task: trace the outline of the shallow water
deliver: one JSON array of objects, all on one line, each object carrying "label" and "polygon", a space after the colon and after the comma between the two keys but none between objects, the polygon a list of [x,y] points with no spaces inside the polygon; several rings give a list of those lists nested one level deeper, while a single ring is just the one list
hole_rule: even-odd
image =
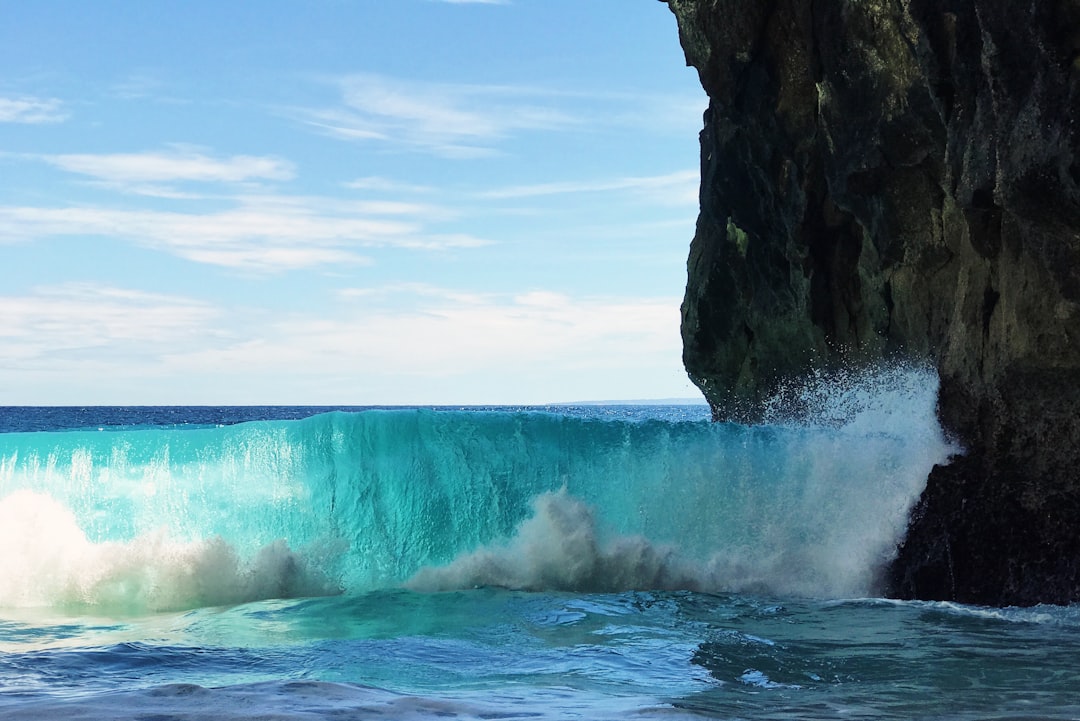
[{"label": "shallow water", "polygon": [[728,718],[1073,718],[1080,713],[1080,614],[1074,609],[1052,607],[1004,610],[878,600],[816,601],[681,592],[581,594],[480,589],[432,594],[398,590],[315,599],[270,601],[121,620],[63,617],[10,620],[0,627],[2,648],[0,713],[12,718],[38,718],[81,711],[88,718],[139,718],[156,712],[167,718],[259,717],[272,712],[282,718],[336,717],[581,718],[712,716]]}]

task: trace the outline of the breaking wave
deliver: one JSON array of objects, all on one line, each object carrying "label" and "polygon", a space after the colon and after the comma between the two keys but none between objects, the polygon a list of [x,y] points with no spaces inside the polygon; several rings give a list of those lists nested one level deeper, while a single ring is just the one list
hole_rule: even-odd
[{"label": "breaking wave", "polygon": [[779,417],[757,426],[674,420],[605,420],[553,412],[402,410],[327,413],[302,420],[253,422],[214,428],[165,428],[0,434],[0,578],[0,606],[78,607],[134,612],[228,604],[265,598],[360,592],[403,585],[427,591],[490,585],[514,588],[582,590],[681,589],[845,597],[875,593],[878,573],[892,555],[931,467],[955,451],[943,438],[934,418],[937,377],[922,369],[893,368],[806,386],[801,418]]}]

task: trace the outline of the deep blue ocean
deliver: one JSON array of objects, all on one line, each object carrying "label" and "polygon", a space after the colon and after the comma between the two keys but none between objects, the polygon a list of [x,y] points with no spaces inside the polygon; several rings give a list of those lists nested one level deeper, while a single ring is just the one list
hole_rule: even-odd
[{"label": "deep blue ocean", "polygon": [[963,450],[947,442],[934,421],[937,381],[931,372],[900,368],[822,381],[797,390],[799,415],[778,408],[760,425],[713,424],[705,406],[591,406],[522,408],[143,407],[139,408],[0,408],[0,719],[186,719],[1080,719],[1080,608],[997,609],[882,599],[878,583],[931,466]]}]

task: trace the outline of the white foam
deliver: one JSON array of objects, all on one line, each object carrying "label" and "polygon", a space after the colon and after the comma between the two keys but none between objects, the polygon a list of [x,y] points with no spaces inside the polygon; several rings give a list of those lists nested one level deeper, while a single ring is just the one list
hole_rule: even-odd
[{"label": "white foam", "polygon": [[606,508],[595,509],[564,491],[542,494],[533,501],[533,514],[509,537],[462,554],[446,565],[421,568],[406,584],[418,590],[443,590],[487,585],[532,590],[613,591],[653,589],[765,593],[833,598],[875,595],[881,570],[893,556],[907,524],[908,513],[924,487],[930,469],[956,451],[943,437],[935,416],[938,377],[926,369],[895,366],[869,371],[818,378],[797,388],[798,402],[791,404],[792,390],[772,408],[769,427],[716,437],[724,445],[714,477],[653,491],[653,495],[618,511],[609,521],[615,525],[637,514],[649,521],[665,544],[636,535],[619,535],[596,519]]},{"label": "white foam", "polygon": [[235,548],[219,537],[189,541],[171,540],[166,528],[127,542],[90,542],[70,510],[46,494],[22,489],[0,499],[0,608],[89,608],[108,613],[137,613],[180,610],[274,598],[321,595],[337,592],[337,587],[281,539],[268,544],[247,559],[242,559]]},{"label": "white foam", "polygon": [[746,669],[739,679],[742,683],[751,686],[766,689],[802,689],[801,685],[779,683],[771,680],[764,672],[754,669]]},{"label": "white foam", "polygon": [[487,586],[524,590],[565,590],[587,592],[618,591],[639,588],[668,589],[697,587],[695,570],[685,566],[673,549],[655,546],[642,537],[621,537],[606,545],[601,544],[592,510],[583,502],[562,491],[542,494],[532,501],[533,515],[521,523],[512,539],[463,554],[446,566],[429,566],[421,569],[405,584],[414,590],[435,591]]},{"label": "white foam", "polygon": [[764,423],[789,426],[835,428],[851,434],[897,433],[944,442],[935,414],[940,382],[936,372],[931,367],[898,362],[853,369],[839,369],[828,372],[816,372],[781,386],[765,404]]},{"label": "white foam", "polygon": [[673,546],[655,544],[640,536],[616,536],[604,543],[590,506],[563,491],[542,494],[533,500],[533,515],[519,525],[513,537],[461,554],[447,565],[422,567],[405,585],[412,590],[434,592],[489,586],[529,591],[619,592],[633,590],[688,590],[692,591],[770,593],[809,596],[859,596],[868,594],[873,573],[860,549],[851,549],[852,557],[835,557],[835,550],[800,547],[771,548],[764,538],[759,545],[720,549],[705,560],[690,559]]}]

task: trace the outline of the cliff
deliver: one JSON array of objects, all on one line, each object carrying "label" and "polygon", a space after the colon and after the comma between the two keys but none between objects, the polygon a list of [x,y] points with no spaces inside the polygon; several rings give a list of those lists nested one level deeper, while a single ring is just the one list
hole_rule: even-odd
[{"label": "cliff", "polygon": [[1080,585],[1080,0],[669,0],[688,63],[696,68],[710,100],[701,137],[701,210],[690,252],[682,326],[685,368],[711,404],[715,418],[753,418],[760,402],[782,382],[815,369],[902,356],[936,364],[941,378],[939,419],[969,452],[932,474],[889,575],[891,594],[994,604],[1079,601]]}]

